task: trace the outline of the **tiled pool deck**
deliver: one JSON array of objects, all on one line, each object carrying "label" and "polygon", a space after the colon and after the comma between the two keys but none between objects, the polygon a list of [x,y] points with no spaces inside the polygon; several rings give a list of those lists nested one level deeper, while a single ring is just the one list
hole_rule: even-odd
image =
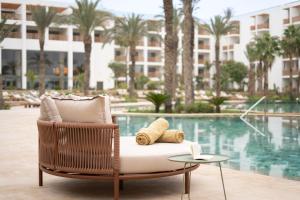
[{"label": "tiled pool deck", "polygon": [[[39,109],[12,108],[14,109],[7,111],[0,111],[0,199],[27,200],[44,200],[57,199],[61,200],[90,199],[112,199],[112,183],[71,179],[57,177],[49,175],[44,175],[44,187],[38,187],[37,152],[37,137],[36,120],[39,114]],[[223,169],[228,200],[298,200],[300,196],[300,182],[249,173],[227,169]],[[125,182],[125,187],[121,194],[121,199],[162,199],[179,200],[182,187],[182,176],[173,177],[141,181],[133,181]],[[204,165],[193,172],[192,176],[191,197],[196,200],[200,199],[207,200],[224,200],[218,168],[212,166]]]}]

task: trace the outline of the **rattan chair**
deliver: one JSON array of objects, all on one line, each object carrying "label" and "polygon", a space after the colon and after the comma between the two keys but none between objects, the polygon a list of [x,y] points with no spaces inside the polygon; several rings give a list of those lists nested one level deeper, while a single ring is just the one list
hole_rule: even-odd
[{"label": "rattan chair", "polygon": [[185,173],[186,184],[185,185],[185,192],[189,193],[190,184],[189,183],[189,172],[197,168],[199,166],[193,166],[184,170],[183,169],[174,171],[160,172],[145,174],[120,174],[120,141],[119,128],[117,124],[76,123],[38,121],[37,123],[39,136],[39,186],[43,186],[43,172],[57,176],[84,179],[110,180],[114,182],[114,199],[119,200],[119,189],[123,187],[123,180],[157,178],[181,174]]}]

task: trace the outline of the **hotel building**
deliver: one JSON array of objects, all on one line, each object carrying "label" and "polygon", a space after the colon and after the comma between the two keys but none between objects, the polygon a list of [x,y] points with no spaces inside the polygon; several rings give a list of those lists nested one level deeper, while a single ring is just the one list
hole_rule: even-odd
[{"label": "hotel building", "polygon": [[[71,14],[70,5],[60,2],[55,2],[32,0],[1,0],[0,9],[2,18],[4,17],[8,19],[7,24],[16,24],[17,27],[2,44],[0,60],[0,64],[4,80],[4,84],[5,88],[20,88],[25,89],[29,87],[28,73],[32,72],[38,76],[39,45],[37,28],[31,18],[31,9],[37,5],[56,8],[60,14]],[[267,32],[275,36],[282,36],[283,32],[288,25],[300,23],[300,1],[295,2],[270,8],[263,10],[234,17],[233,21],[239,26],[238,30],[230,32],[222,38],[221,53],[222,60],[234,60],[249,64],[244,53],[246,45],[252,40],[254,36]],[[47,64],[46,75],[46,88],[57,88],[62,69],[64,72],[65,87],[70,89],[76,86],[76,78],[83,70],[83,66],[84,46],[79,32],[75,26],[69,25],[64,25],[58,26],[52,25],[46,32],[46,38],[45,47]],[[110,62],[123,62],[130,65],[129,56],[125,49],[112,42],[103,46],[104,37],[102,28],[96,28],[92,35],[91,75],[90,84],[91,88],[101,88],[108,89],[114,87],[113,73],[108,66]],[[155,18],[151,19],[147,19],[149,34],[139,41],[136,68],[136,76],[144,75],[155,81],[163,80],[164,50],[164,45],[162,39],[165,34],[163,27],[158,26],[159,21]],[[195,28],[194,69],[194,81],[198,76],[202,81],[205,88],[213,85],[213,79],[214,69],[207,70],[204,65],[207,61],[213,64],[214,56],[214,38],[205,31],[201,25]],[[285,89],[288,83],[288,59],[277,57],[270,72],[269,79],[270,90],[274,85],[282,91]],[[179,35],[179,55],[178,60],[177,73],[180,74],[182,70],[182,33],[180,30]],[[296,88],[296,81],[298,77],[298,60],[295,59],[294,79],[294,85]],[[124,77],[117,80],[120,82],[128,80]],[[38,79],[37,77],[34,84],[37,85]],[[107,26],[113,26],[112,22]]]}]

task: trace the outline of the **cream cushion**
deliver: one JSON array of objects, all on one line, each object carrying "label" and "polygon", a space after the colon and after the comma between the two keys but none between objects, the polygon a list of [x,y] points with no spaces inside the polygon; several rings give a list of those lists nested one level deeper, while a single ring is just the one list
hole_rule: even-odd
[{"label": "cream cushion", "polygon": [[185,141],[181,143],[155,143],[151,145],[138,145],[135,140],[135,137],[120,137],[120,173],[147,173],[158,172],[171,171],[184,168],[184,163],[173,162],[168,160],[168,157],[181,154],[190,154],[190,146],[191,142]]},{"label": "cream cushion", "polygon": [[55,98],[55,102],[63,121],[65,122],[98,123],[112,123],[112,119],[110,109],[109,101],[109,97],[107,96],[98,96],[91,98],[87,98],[65,99]]},{"label": "cream cushion", "polygon": [[56,105],[54,100],[49,96],[43,95],[42,97],[41,95],[41,99],[40,116],[40,120],[56,122],[62,122],[62,119]]}]

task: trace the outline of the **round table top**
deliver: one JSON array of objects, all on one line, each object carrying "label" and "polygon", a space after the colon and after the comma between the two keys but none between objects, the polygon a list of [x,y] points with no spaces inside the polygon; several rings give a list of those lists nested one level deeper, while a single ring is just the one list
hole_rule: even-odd
[{"label": "round table top", "polygon": [[221,162],[229,160],[229,157],[224,155],[208,154],[202,154],[205,155],[212,155],[213,157],[211,159],[207,160],[194,160],[191,154],[186,154],[182,155],[178,155],[169,157],[168,160],[176,162],[192,163],[201,164],[210,163],[214,163]]}]

